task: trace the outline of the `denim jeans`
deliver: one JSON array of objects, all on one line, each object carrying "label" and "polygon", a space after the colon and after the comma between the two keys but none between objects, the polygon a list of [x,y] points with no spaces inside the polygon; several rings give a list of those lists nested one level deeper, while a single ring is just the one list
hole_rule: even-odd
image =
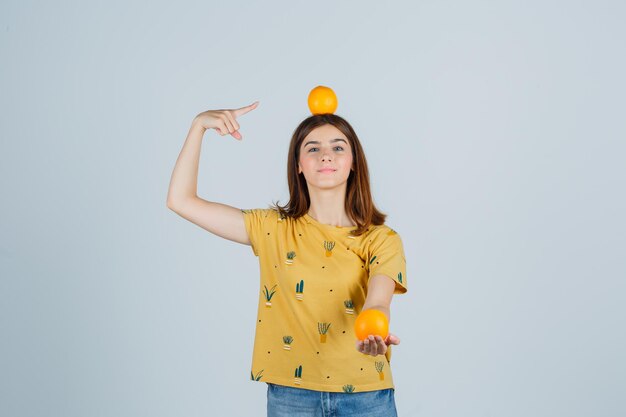
[{"label": "denim jeans", "polygon": [[393,388],[374,391],[348,393],[332,392],[322,392],[267,383],[268,387],[267,396],[267,417],[355,417],[359,416],[376,417],[397,417]]}]

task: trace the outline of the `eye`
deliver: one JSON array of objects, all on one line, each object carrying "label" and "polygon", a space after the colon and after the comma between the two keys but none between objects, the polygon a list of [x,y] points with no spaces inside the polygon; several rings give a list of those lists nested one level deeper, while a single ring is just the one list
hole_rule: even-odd
[{"label": "eye", "polygon": [[344,150],[342,146],[337,146],[333,149],[342,151]]},{"label": "eye", "polygon": [[312,147],[310,148],[309,148],[308,152],[313,152],[311,151],[316,150],[319,148]]}]

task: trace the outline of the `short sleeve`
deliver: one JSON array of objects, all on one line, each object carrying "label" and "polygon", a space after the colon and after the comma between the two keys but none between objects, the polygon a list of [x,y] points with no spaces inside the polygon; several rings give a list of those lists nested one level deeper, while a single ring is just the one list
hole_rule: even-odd
[{"label": "short sleeve", "polygon": [[259,257],[259,246],[261,241],[260,238],[267,227],[267,220],[273,210],[267,209],[241,209],[242,214],[243,212],[245,226],[249,239],[251,243],[251,247],[255,256]]},{"label": "short sleeve", "polygon": [[368,253],[369,259],[369,278],[378,275],[383,275],[387,276],[396,282],[396,286],[394,294],[404,294],[408,290],[406,278],[406,263],[402,240],[399,234],[392,229],[385,226],[375,233],[370,244]]}]

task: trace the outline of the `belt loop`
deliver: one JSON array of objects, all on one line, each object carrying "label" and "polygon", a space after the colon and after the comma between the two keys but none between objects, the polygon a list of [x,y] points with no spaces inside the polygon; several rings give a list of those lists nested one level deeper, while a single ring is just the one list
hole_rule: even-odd
[{"label": "belt loop", "polygon": [[323,413],[323,417],[330,417],[333,415],[333,411],[331,408],[330,393],[328,392],[324,392],[322,391],[320,395],[321,397],[322,409]]}]

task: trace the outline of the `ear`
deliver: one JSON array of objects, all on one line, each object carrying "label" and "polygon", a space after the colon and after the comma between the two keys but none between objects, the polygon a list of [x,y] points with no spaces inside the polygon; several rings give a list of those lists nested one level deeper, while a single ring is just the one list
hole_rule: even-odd
[{"label": "ear", "polygon": [[302,172],[302,170],[299,161],[298,163],[298,174],[301,174]]}]

